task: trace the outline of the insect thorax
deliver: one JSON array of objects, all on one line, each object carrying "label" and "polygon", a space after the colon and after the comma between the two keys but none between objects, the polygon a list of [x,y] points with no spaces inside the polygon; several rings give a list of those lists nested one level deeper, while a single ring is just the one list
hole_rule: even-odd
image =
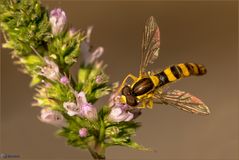
[{"label": "insect thorax", "polygon": [[153,90],[154,88],[154,84],[150,78],[145,78],[141,79],[134,84],[132,88],[132,92],[134,96],[139,96],[147,93]]}]

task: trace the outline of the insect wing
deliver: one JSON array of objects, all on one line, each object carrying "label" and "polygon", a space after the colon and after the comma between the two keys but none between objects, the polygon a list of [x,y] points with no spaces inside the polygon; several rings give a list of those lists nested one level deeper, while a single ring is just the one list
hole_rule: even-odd
[{"label": "insect wing", "polygon": [[206,115],[210,113],[209,109],[201,100],[187,92],[178,90],[171,90],[173,91],[164,92],[160,94],[156,94],[155,96],[156,100],[159,100],[158,104],[159,103],[168,104],[176,107],[182,110],[193,113],[202,114]]},{"label": "insect wing", "polygon": [[152,16],[148,18],[145,25],[145,29],[143,34],[141,59],[140,70],[140,75],[144,74],[145,72],[146,67],[150,64],[154,63],[154,61],[158,58],[159,54],[160,46],[160,31],[155,18]]}]

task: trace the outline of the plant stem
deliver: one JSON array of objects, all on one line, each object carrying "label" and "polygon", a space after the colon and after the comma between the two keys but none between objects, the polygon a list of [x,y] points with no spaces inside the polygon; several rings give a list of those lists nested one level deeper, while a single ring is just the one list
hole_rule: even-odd
[{"label": "plant stem", "polygon": [[105,156],[105,149],[101,144],[97,144],[94,148],[88,147],[88,149],[94,159],[95,160],[105,160],[106,159]]},{"label": "plant stem", "polygon": [[95,160],[103,160],[107,159],[105,157],[105,146],[104,142],[105,134],[105,128],[104,123],[102,119],[100,119],[100,127],[99,136],[95,142],[94,144],[89,145],[88,149],[92,156]]}]

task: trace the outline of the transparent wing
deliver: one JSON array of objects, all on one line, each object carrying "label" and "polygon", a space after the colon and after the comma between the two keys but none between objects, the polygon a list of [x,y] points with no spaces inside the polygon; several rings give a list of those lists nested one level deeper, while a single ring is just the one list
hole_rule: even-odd
[{"label": "transparent wing", "polygon": [[154,95],[155,101],[155,103],[159,103],[168,104],[176,107],[180,109],[188,112],[200,114],[204,114],[205,115],[210,113],[209,109],[201,100],[187,92],[178,90],[173,90],[171,91],[159,93],[161,92],[159,92]]},{"label": "transparent wing", "polygon": [[155,18],[152,16],[148,18],[145,25],[145,29],[143,34],[141,60],[140,69],[140,73],[141,75],[145,73],[145,70],[148,65],[148,64],[152,63],[151,64],[157,59],[159,55],[160,45],[160,31]]}]

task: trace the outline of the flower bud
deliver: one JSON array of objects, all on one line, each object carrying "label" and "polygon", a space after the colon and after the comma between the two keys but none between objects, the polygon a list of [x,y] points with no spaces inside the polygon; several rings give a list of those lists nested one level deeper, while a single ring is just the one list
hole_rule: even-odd
[{"label": "flower bud", "polygon": [[107,65],[103,65],[103,61],[96,61],[95,64],[95,68],[98,69],[104,70],[106,66]]},{"label": "flower bud", "polygon": [[70,28],[69,31],[69,36],[72,37],[77,33],[76,29],[74,28]]},{"label": "flower bud", "polygon": [[58,8],[57,9],[53,9],[50,13],[50,21],[52,29],[52,33],[55,35],[61,32],[63,31],[61,30],[63,30],[66,23],[66,18],[67,20],[65,12],[62,9]]},{"label": "flower bud", "polygon": [[83,138],[86,137],[87,137],[88,133],[88,132],[87,128],[81,128],[79,131],[79,136]]},{"label": "flower bud", "polygon": [[96,82],[97,84],[101,84],[103,80],[103,79],[102,75],[97,75],[96,78]]},{"label": "flower bud", "polygon": [[68,84],[69,84],[69,80],[67,76],[63,76],[62,78],[61,76],[60,82],[65,85]]},{"label": "flower bud", "polygon": [[103,74],[99,75],[97,75],[95,81],[98,85],[99,84],[106,83],[107,81],[107,76]]}]

